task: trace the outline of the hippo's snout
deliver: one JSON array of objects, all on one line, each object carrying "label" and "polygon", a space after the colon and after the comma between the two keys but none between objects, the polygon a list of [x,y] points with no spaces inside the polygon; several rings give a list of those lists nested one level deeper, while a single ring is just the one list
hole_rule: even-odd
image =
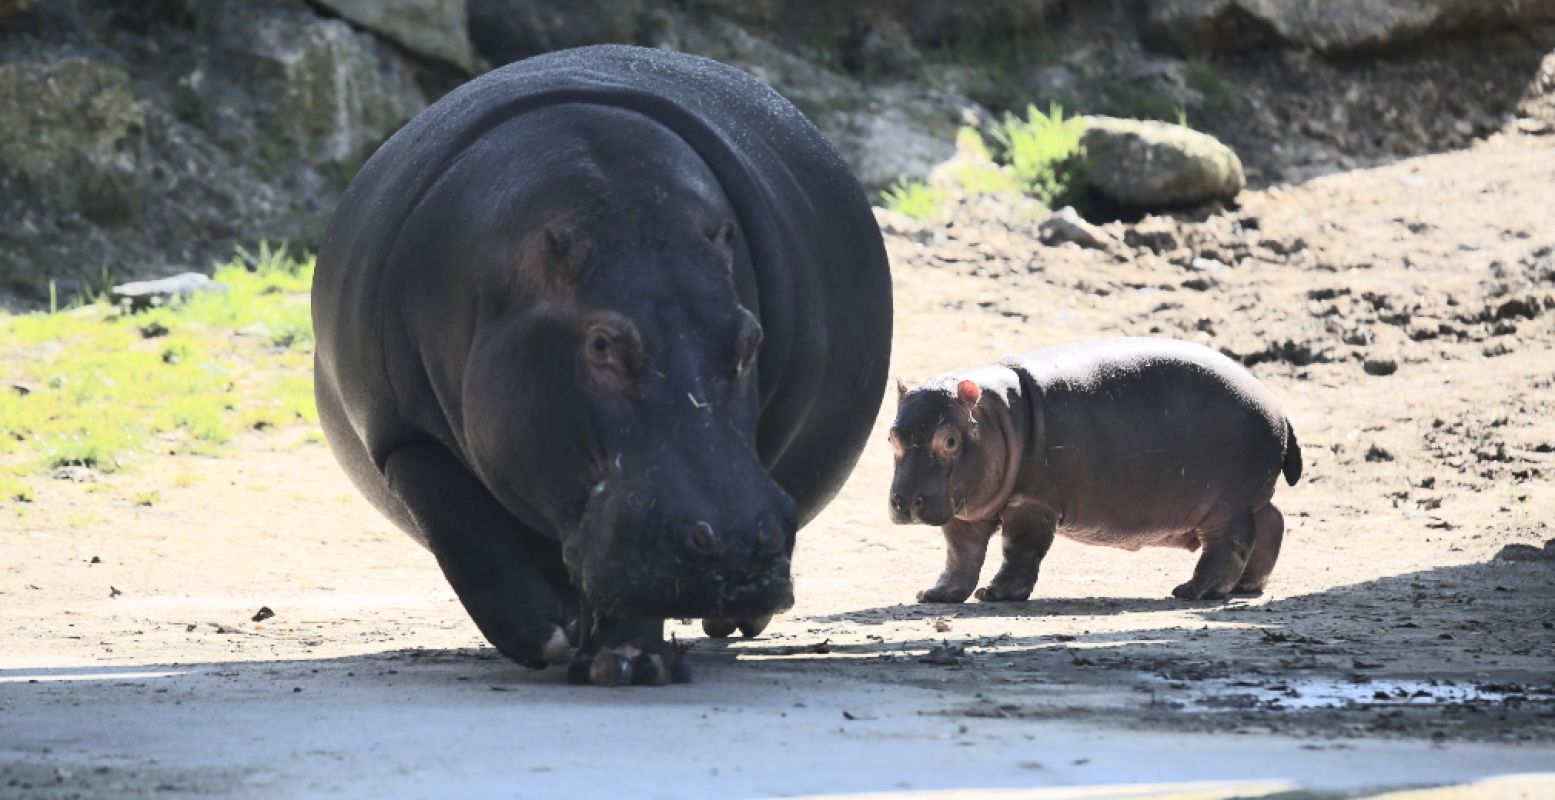
[{"label": "hippo's snout", "polygon": [[760,562],[773,560],[786,554],[786,545],[796,531],[793,522],[780,522],[773,512],[762,512],[747,526],[718,528],[706,520],[683,521],[674,526],[674,536],[692,559],[699,559],[716,569],[725,566],[741,567],[746,565],[759,566]]},{"label": "hippo's snout", "polygon": [[769,479],[738,493],[715,494],[682,490],[678,485],[638,483],[626,491],[606,490],[595,498],[596,511],[581,531],[564,544],[564,558],[591,606],[614,616],[634,618],[733,616],[754,616],[784,610],[793,603],[789,556],[797,529],[797,511],[793,500]]}]

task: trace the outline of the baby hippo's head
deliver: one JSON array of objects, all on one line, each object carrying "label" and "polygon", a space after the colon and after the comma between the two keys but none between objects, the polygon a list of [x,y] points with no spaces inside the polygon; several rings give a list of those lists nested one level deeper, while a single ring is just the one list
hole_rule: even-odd
[{"label": "baby hippo's head", "polygon": [[895,469],[889,502],[892,519],[898,524],[919,523],[942,526],[964,510],[984,473],[975,412],[982,395],[981,387],[973,380],[959,380],[940,385],[927,385],[911,391],[898,381],[899,402],[898,412],[889,434],[895,457]]}]

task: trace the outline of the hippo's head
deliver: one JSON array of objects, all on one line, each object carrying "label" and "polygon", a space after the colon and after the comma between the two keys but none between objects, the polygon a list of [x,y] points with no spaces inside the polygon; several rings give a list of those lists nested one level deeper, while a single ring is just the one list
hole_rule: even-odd
[{"label": "hippo's head", "polygon": [[655,225],[549,222],[524,241],[517,288],[489,297],[462,390],[467,448],[486,485],[519,519],[540,520],[558,533],[570,581],[598,613],[627,618],[758,615],[786,609],[793,602],[789,563],[797,523],[795,504],[767,472],[756,451],[759,404],[757,373],[763,333],[757,317],[738,300],[733,273],[737,228],[732,221],[690,219],[688,215]]},{"label": "hippo's head", "polygon": [[982,393],[978,384],[971,380],[962,380],[948,387],[925,387],[910,391],[898,382],[898,412],[889,434],[895,457],[895,469],[889,501],[892,520],[898,524],[921,523],[943,525],[965,509],[968,502],[979,489],[986,471],[981,464],[985,457],[975,414]]}]

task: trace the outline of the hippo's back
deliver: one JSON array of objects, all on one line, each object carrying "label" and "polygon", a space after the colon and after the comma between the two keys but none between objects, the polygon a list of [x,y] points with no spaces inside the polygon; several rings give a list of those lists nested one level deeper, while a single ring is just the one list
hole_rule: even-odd
[{"label": "hippo's back", "polygon": [[1118,338],[1040,349],[1004,362],[1020,374],[1043,425],[1044,452],[1064,479],[1094,485],[1110,485],[1142,495],[1197,497],[1206,491],[1217,497],[1254,497],[1271,491],[1286,454],[1289,426],[1273,394],[1242,366],[1207,347],[1172,339]]}]

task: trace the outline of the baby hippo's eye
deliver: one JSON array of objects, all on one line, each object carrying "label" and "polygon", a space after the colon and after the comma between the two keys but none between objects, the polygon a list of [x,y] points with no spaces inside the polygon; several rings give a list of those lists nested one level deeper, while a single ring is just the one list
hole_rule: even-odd
[{"label": "baby hippo's eye", "polygon": [[957,437],[953,434],[945,437],[944,444],[946,451],[953,451],[957,449],[959,443]]},{"label": "baby hippo's eye", "polygon": [[595,331],[590,338],[589,346],[593,354],[598,357],[609,357],[613,344],[609,335],[602,331]]}]

